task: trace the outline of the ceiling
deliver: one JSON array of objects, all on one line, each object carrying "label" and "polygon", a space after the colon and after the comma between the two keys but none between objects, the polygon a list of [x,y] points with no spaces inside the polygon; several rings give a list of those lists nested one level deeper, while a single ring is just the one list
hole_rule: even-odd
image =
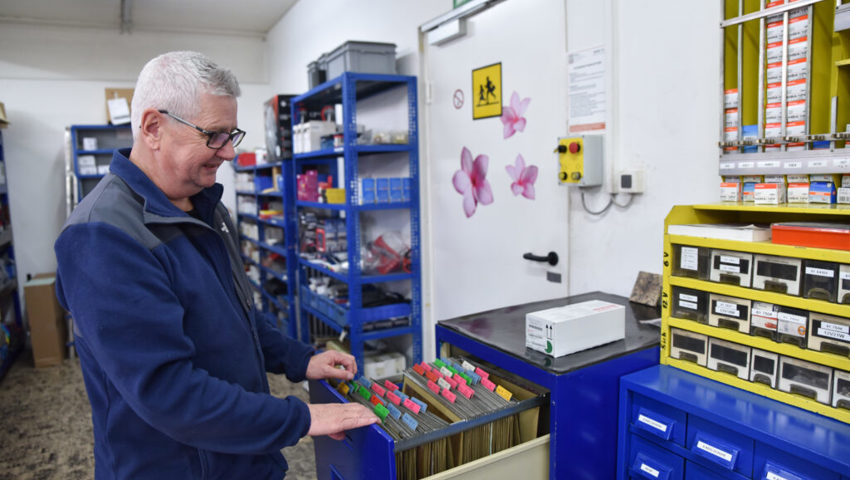
[{"label": "ceiling", "polygon": [[135,30],[195,33],[231,34],[255,36],[264,36],[297,0],[0,0],[0,23],[20,23],[32,25],[48,25],[115,29],[121,32],[131,32]]}]

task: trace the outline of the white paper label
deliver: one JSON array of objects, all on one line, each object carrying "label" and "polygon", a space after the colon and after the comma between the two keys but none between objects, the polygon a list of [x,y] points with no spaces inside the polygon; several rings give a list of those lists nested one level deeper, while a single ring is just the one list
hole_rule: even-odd
[{"label": "white paper label", "polygon": [[644,463],[642,463],[640,467],[640,470],[645,472],[656,478],[658,478],[658,477],[660,473],[659,471],[649,466]]},{"label": "white paper label", "polygon": [[639,414],[638,421],[658,430],[662,432],[667,432],[667,425],[664,424],[642,414]]},{"label": "white paper label", "polygon": [[738,266],[734,266],[722,264],[719,266],[719,270],[725,272],[737,273],[741,273],[740,271],[740,267]]},{"label": "white paper label", "polygon": [[[760,161],[762,162],[757,162],[757,166],[760,168],[777,168],[781,166],[781,163],[778,161]],[[767,182],[765,183],[769,183],[771,182]]]},{"label": "white paper label", "polygon": [[681,301],[680,299],[679,306],[681,307],[693,310],[698,310],[698,304],[696,303],[685,301]]},{"label": "white paper label", "polygon": [[738,305],[729,302],[717,301],[715,305],[715,313],[717,313],[729,316],[739,317]]},{"label": "white paper label", "polygon": [[780,333],[803,337],[805,336],[807,317],[781,312],[778,315],[778,332]]},{"label": "white paper label", "polygon": [[754,168],[754,162],[739,162],[738,164],[738,168],[745,169]]},{"label": "white paper label", "polygon": [[841,272],[840,273],[840,277],[838,277],[842,280],[846,280],[850,279],[850,271],[843,271]]},{"label": "white paper label", "polygon": [[827,167],[828,165],[828,161],[826,160],[816,160],[812,161],[808,161],[808,167],[811,168],[816,168]]},{"label": "white paper label", "polygon": [[461,365],[464,369],[474,372],[475,368],[472,364],[465,360],[464,360]]},{"label": "white paper label", "polygon": [[767,472],[766,479],[767,480],[789,480],[789,479],[783,476],[781,476],[772,472]]},{"label": "white paper label", "polygon": [[823,277],[834,278],[834,271],[826,269],[811,267],[806,267],[806,274],[811,275]]},{"label": "white paper label", "polygon": [[680,293],[679,296],[680,300],[682,300],[692,302],[698,302],[698,297],[693,295],[682,293]]},{"label": "white paper label", "polygon": [[798,169],[802,168],[802,162],[798,161],[792,161],[788,162],[785,162],[784,167],[786,169]]},{"label": "white paper label", "polygon": [[850,326],[826,322],[821,321],[818,333],[818,335],[825,336],[850,341]]},{"label": "white paper label", "polygon": [[837,168],[841,169],[845,169],[850,168],[850,159],[849,159],[843,158],[845,159],[836,159],[833,161],[833,165]]},{"label": "white paper label", "polygon": [[720,257],[720,263],[739,265],[740,263],[740,258],[732,256],[728,256],[722,255]]},{"label": "white paper label", "polygon": [[850,188],[844,187],[839,187],[837,190],[837,203],[841,203],[845,204],[850,203]]},{"label": "white paper label", "polygon": [[777,326],[777,319],[778,311],[774,305],[762,302],[754,302],[752,308],[751,324],[755,327],[765,328],[772,330],[776,330]]},{"label": "white paper label", "polygon": [[441,387],[447,389],[451,389],[451,385],[442,377],[437,379],[437,384]]},{"label": "white paper label", "polygon": [[680,268],[686,270],[691,270],[695,271],[698,270],[698,248],[694,247],[681,247],[681,251]]},{"label": "white paper label", "polygon": [[732,454],[731,454],[713,446],[702,441],[698,441],[696,447],[708,453],[718,457],[729,463],[732,459]]},{"label": "white paper label", "polygon": [[719,167],[720,170],[727,170],[734,169],[736,166],[734,162],[730,163],[721,163]]}]

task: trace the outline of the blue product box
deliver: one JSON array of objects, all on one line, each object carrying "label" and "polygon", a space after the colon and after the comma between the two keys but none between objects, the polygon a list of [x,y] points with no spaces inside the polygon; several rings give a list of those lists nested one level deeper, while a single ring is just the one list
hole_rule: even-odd
[{"label": "blue product box", "polygon": [[389,178],[378,178],[375,183],[376,199],[376,203],[389,203],[390,199],[390,195]]},{"label": "blue product box", "polygon": [[370,204],[376,202],[376,194],[375,179],[371,178],[362,178],[361,181],[360,204]]},{"label": "blue product box", "polygon": [[755,186],[756,182],[746,182],[743,184],[742,195],[742,200],[745,202],[754,202],[754,196]]},{"label": "blue product box", "polygon": [[832,204],[836,203],[836,190],[833,182],[814,181],[816,182],[811,182],[809,190],[809,203],[825,203]]},{"label": "blue product box", "polygon": [[402,179],[402,199],[405,203],[411,201],[411,193],[412,179],[408,177]]},{"label": "blue product box", "polygon": [[[742,140],[750,139],[755,140],[758,136],[758,124],[753,124],[751,125],[742,125]],[[754,153],[758,152],[758,145],[752,145],[750,146],[744,146],[742,149],[743,153]]]},{"label": "blue product box", "polygon": [[403,202],[403,192],[402,179],[398,177],[394,177],[389,179],[389,194],[391,202]]}]

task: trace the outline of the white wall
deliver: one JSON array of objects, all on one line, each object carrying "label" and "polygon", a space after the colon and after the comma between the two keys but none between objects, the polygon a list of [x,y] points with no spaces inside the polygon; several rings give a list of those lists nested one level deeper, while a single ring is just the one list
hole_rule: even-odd
[{"label": "white wall", "polygon": [[418,29],[419,25],[451,9],[451,0],[375,0],[355,2],[344,0],[301,0],[294,5],[268,34],[270,81],[272,87],[279,93],[302,93],[308,90],[307,65],[324,53],[329,52],[346,41],[351,40],[396,43],[397,67],[399,74],[417,75],[418,71]]},{"label": "white wall", "polygon": [[[133,87],[137,74],[146,61],[160,53],[171,50],[192,49],[202,51],[233,71],[242,82],[243,91],[238,118],[240,126],[249,133],[242,145],[251,147],[263,145],[262,101],[269,97],[266,43],[259,37],[196,35],[135,32],[122,35],[116,30],[70,28],[3,24],[0,28],[0,101],[4,102],[11,126],[4,131],[5,151],[14,237],[19,275],[23,278],[28,273],[55,271],[56,263],[52,247],[65,219],[64,164],[64,134],[66,126],[73,124],[106,124],[104,87]],[[219,175],[220,181],[232,185],[232,172],[225,166]],[[226,202],[231,206],[236,202],[229,187]]]},{"label": "white wall", "polygon": [[[663,220],[673,205],[718,201],[717,125],[719,112],[719,35],[720,7],[713,1],[685,2],[677,0],[567,0],[568,49],[581,49],[597,44],[614,45],[612,58],[613,78],[610,107],[612,126],[608,169],[638,167],[645,169],[645,193],[634,198],[627,209],[613,207],[601,216],[592,216],[583,210],[578,191],[572,192],[570,202],[570,294],[597,290],[629,296],[639,270],[662,273]],[[608,195],[598,188],[586,196],[589,209],[598,210],[607,202]],[[624,203],[628,196],[620,194],[619,203]]]}]

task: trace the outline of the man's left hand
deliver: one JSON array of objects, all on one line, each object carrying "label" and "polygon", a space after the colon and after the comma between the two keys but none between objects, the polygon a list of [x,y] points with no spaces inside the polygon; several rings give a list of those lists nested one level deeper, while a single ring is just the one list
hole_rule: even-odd
[{"label": "man's left hand", "polygon": [[333,378],[344,380],[351,380],[357,372],[357,367],[355,359],[352,355],[334,350],[329,350],[313,356],[310,360],[306,372],[307,379],[315,380]]}]

